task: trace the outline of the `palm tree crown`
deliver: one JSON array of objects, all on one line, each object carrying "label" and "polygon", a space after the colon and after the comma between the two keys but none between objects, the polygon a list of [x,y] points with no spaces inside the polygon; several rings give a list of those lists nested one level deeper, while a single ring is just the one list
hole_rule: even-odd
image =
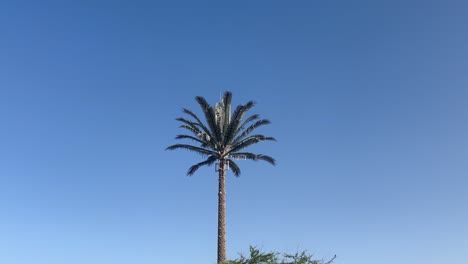
[{"label": "palm tree crown", "polygon": [[175,139],[188,139],[198,143],[197,146],[186,144],[175,144],[167,147],[167,150],[184,149],[198,153],[207,158],[203,161],[190,167],[186,175],[192,175],[201,167],[206,165],[209,166],[213,164],[217,161],[227,161],[235,176],[239,176],[241,172],[239,167],[233,159],[263,160],[275,166],[275,160],[271,157],[267,155],[245,152],[244,149],[254,144],[265,141],[277,141],[273,138],[258,134],[252,134],[256,128],[265,125],[270,124],[270,120],[260,119],[259,115],[254,114],[244,120],[244,116],[255,104],[252,100],[244,105],[239,105],[231,114],[231,106],[232,92],[226,92],[219,103],[214,106],[210,106],[204,98],[199,96],[195,98],[202,110],[205,117],[206,124],[203,123],[200,118],[191,111],[184,108],[183,112],[188,115],[191,119],[183,118],[175,119],[183,124],[180,127],[185,129],[192,133],[177,135]]}]

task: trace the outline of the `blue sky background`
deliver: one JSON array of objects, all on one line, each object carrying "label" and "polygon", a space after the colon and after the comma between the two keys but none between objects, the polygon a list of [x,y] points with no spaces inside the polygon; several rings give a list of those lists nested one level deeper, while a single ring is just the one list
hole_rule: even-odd
[{"label": "blue sky background", "polygon": [[275,168],[266,163],[241,162],[242,175],[239,179],[229,175],[227,182],[227,221],[228,257],[233,258],[253,244],[267,250],[292,251],[305,248],[321,259],[338,254],[337,264],[442,263],[468,263],[468,118],[468,4],[460,1],[232,1],[155,3],[134,1],[1,1],[0,9],[0,264],[87,264],[216,263],[217,179],[213,168],[200,169],[194,177],[185,177],[188,167],[201,159],[193,153],[163,151],[181,131],[174,119],[182,115],[181,108],[186,107],[200,113],[194,97],[200,94],[215,104],[224,90],[233,91],[235,105],[254,99],[258,104],[252,111],[274,122],[259,131],[277,138],[278,142],[255,146],[252,151],[273,155],[279,163]]}]

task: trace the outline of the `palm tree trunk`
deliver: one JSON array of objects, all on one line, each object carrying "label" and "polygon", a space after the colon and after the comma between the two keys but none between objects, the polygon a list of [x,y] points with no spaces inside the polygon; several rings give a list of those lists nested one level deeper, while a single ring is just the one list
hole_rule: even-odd
[{"label": "palm tree trunk", "polygon": [[225,194],[226,196],[225,189],[225,179],[226,167],[225,160],[220,160],[219,167],[219,181],[218,204],[218,231],[217,260],[217,264],[221,264],[226,262],[226,224],[225,219],[226,209]]}]

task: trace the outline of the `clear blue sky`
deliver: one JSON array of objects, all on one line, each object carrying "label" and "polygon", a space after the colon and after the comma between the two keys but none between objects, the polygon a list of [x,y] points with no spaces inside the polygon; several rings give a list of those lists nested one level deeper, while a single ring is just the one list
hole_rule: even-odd
[{"label": "clear blue sky", "polygon": [[292,251],[305,248],[321,259],[338,254],[337,264],[468,263],[468,40],[468,5],[462,1],[223,1],[162,4],[136,1],[1,1],[0,9],[0,264],[95,264],[216,263],[217,179],[213,168],[202,169],[193,177],[184,176],[188,167],[201,159],[196,154],[180,151],[167,153],[164,148],[176,142],[173,137],[180,132],[176,119],[184,106],[200,113],[194,97],[200,94],[215,104],[224,90],[233,91],[235,105],[255,99],[257,106],[251,111],[274,122],[260,131],[277,138],[278,142],[256,146],[252,151],[269,154],[278,160],[276,168],[266,163],[241,162],[243,173],[239,179],[229,175],[227,182],[227,219],[228,257],[233,258],[253,244],[267,250]]}]

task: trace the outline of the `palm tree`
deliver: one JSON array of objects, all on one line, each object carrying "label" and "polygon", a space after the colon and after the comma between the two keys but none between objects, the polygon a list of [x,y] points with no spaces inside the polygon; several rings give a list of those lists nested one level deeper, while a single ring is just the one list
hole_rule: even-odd
[{"label": "palm tree", "polygon": [[251,133],[257,128],[264,125],[270,124],[270,120],[260,119],[259,115],[252,115],[244,120],[246,113],[253,107],[255,103],[251,101],[244,105],[239,105],[231,114],[231,106],[232,92],[226,92],[218,105],[210,106],[204,98],[199,96],[194,98],[200,106],[205,117],[206,124],[202,122],[198,116],[188,109],[183,109],[183,113],[187,114],[189,118],[177,118],[176,120],[182,123],[180,127],[190,131],[189,135],[183,134],[176,136],[176,139],[189,139],[196,143],[197,146],[186,144],[177,144],[169,146],[166,150],[184,149],[195,152],[207,159],[190,167],[187,173],[188,177],[192,175],[202,166],[210,166],[215,164],[219,179],[218,206],[218,235],[217,262],[220,264],[226,262],[226,241],[225,212],[226,208],[225,199],[225,177],[227,169],[231,169],[237,178],[241,173],[240,168],[234,160],[245,159],[256,160],[263,160],[275,166],[275,160],[270,156],[245,152],[244,149],[254,144],[265,141],[275,141],[275,138]]}]

